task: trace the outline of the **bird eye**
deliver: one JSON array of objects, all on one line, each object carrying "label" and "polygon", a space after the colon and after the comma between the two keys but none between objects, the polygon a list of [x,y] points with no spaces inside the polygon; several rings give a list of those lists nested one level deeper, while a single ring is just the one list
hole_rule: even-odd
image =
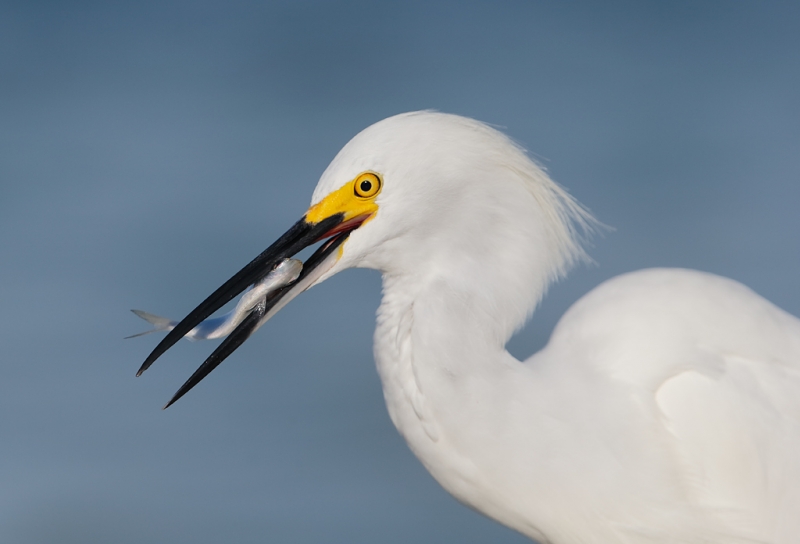
[{"label": "bird eye", "polygon": [[381,180],[375,173],[362,173],[356,180],[354,186],[354,191],[356,196],[362,198],[371,198],[377,195],[381,188]]}]

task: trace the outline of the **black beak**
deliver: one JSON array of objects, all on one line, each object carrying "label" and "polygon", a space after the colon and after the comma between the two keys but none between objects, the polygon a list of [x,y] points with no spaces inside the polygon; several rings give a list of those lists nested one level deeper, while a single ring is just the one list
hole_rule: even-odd
[{"label": "black beak", "polygon": [[328,238],[306,262],[300,275],[294,282],[268,294],[217,348],[170,400],[164,408],[171,405],[198,383],[241,345],[257,328],[267,314],[292,290],[302,286],[295,295],[309,286],[308,278],[317,266],[342,244],[353,230],[358,227],[365,218],[361,218],[345,221],[343,214],[335,214],[315,224],[307,222],[305,217],[296,223],[275,242],[210,295],[173,328],[148,356],[137,372],[138,377],[170,348],[195,327],[251,285],[261,280],[285,259],[291,257],[313,243]]}]

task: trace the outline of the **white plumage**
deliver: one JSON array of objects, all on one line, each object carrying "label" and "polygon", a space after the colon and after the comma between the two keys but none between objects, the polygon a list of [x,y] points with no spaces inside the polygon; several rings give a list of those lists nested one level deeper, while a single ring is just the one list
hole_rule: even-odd
[{"label": "white plumage", "polygon": [[452,115],[418,112],[389,118],[364,130],[345,146],[322,176],[313,197],[315,213],[364,171],[380,174],[384,186],[373,202],[377,211],[352,231],[337,253],[326,258],[303,289],[349,267],[372,267],[383,273],[383,294],[375,334],[375,357],[391,419],[421,462],[448,491],[467,505],[532,538],[556,544],[756,544],[800,543],[800,322],[740,284],[708,273],[674,269],[644,270],[611,279],[582,298],[562,318],[545,349],[520,363],[503,348],[513,332],[523,325],[550,284],[584,256],[579,231],[592,227],[593,219],[505,136],[482,123]]},{"label": "white plumage", "polygon": [[436,113],[416,113],[390,118],[363,131],[342,150],[322,177],[314,196],[315,202],[364,169],[382,172],[385,183],[376,218],[352,234],[331,274],[350,265],[382,270],[385,288],[375,335],[375,354],[391,419],[424,465],[459,500],[532,538],[555,543],[782,543],[800,542],[800,322],[735,281],[695,271],[661,269],[631,273],[604,283],[575,304],[561,320],[546,348],[520,364],[503,347],[529,314],[550,283],[582,254],[575,230],[589,223],[588,215],[502,134],[473,120]]}]

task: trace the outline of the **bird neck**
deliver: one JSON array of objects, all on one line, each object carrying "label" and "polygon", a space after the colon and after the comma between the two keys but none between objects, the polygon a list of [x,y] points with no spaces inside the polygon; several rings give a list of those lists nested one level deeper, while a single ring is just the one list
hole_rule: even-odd
[{"label": "bird neck", "polygon": [[[507,394],[520,385],[519,374],[523,366],[504,349],[504,337],[492,311],[482,298],[442,281],[383,274],[383,298],[378,314],[375,335],[375,357],[389,414],[394,424],[413,452],[439,483],[461,501],[508,525],[517,526],[518,521],[504,514],[502,497],[489,497],[496,489],[487,478],[493,471],[485,467],[497,466],[503,462],[489,450],[490,458],[475,457],[488,437],[502,431],[504,415],[508,415],[515,396]],[[550,395],[545,391],[538,391],[536,384],[528,384],[527,393],[543,399]]]},{"label": "bird neck", "polygon": [[[464,289],[438,278],[383,274],[383,301],[378,311],[375,339],[375,356],[390,414],[399,430],[404,434],[409,426],[416,428],[420,423],[434,425],[433,403],[450,401],[442,398],[475,376],[491,372],[495,364],[509,356],[504,348],[507,328],[494,312],[500,310],[483,297],[475,295],[475,290]],[[422,429],[428,434],[436,435],[432,427]]]},{"label": "bird neck", "polygon": [[[536,217],[523,216],[523,221],[494,220],[482,230],[492,232],[493,236],[481,236],[477,226],[466,222],[454,231],[468,234],[448,241],[435,251],[424,238],[407,245],[402,254],[411,266],[375,266],[382,268],[383,298],[378,312],[375,336],[375,356],[390,414],[399,430],[414,448],[414,434],[422,431],[435,442],[438,433],[433,427],[443,425],[443,414],[464,399],[464,392],[477,384],[490,388],[498,375],[497,366],[515,363],[504,347],[511,336],[526,320],[565,260],[556,253],[560,246],[548,240],[547,230]],[[472,395],[492,395],[491,391],[471,391]],[[396,255],[398,250],[389,243],[387,252]],[[487,239],[501,240],[507,243],[487,243]]]}]

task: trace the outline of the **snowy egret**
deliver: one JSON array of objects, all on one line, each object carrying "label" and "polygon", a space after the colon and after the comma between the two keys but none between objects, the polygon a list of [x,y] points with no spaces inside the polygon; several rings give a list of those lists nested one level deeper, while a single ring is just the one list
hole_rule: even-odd
[{"label": "snowy egret", "polygon": [[626,543],[784,544],[800,542],[800,321],[734,281],[694,270],[660,269],[633,272],[608,281],[577,302],[560,321],[545,348],[521,363],[503,348],[513,332],[525,322],[551,282],[584,256],[579,231],[592,223],[591,216],[505,136],[478,121],[431,111],[394,116],[365,129],[345,146],[322,175],[307,213],[292,228],[176,325],[143,363],[140,374],[171,346],[227,302],[303,248],[321,240],[320,248],[305,263],[297,280],[270,289],[170,401],[174,402],[238,347],[247,337],[297,294],[348,267],[367,267],[382,271],[383,294],[374,335],[374,352],[390,417],[415,454],[440,484],[460,501],[531,538],[553,543]]}]

